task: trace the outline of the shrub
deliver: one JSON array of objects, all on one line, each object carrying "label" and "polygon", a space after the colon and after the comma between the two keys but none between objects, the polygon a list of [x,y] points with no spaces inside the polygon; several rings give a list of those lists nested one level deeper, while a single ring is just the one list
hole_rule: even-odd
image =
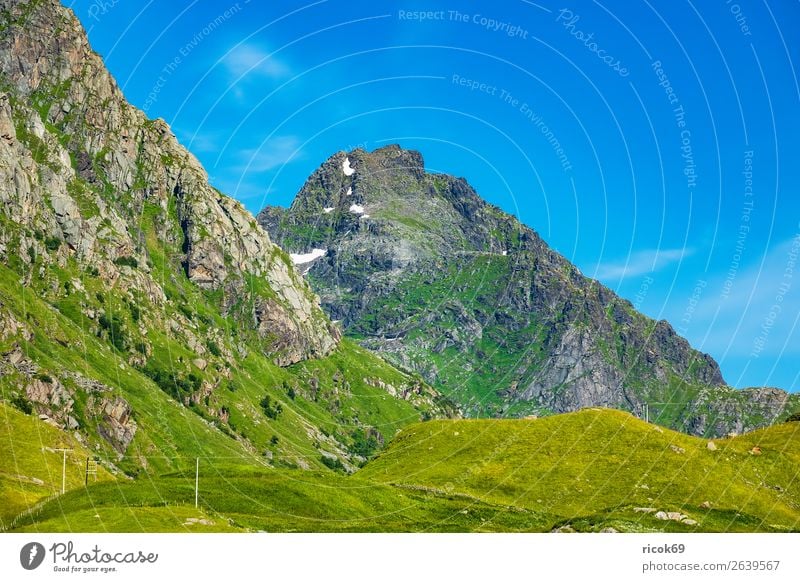
[{"label": "shrub", "polygon": [[47,237],[44,242],[46,249],[50,251],[55,251],[59,249],[61,245],[61,240],[56,237]]},{"label": "shrub", "polygon": [[217,357],[221,356],[221,351],[218,345],[212,340],[208,340],[207,345],[209,352],[213,355]]},{"label": "shrub", "polygon": [[265,395],[260,402],[262,409],[267,417],[273,420],[277,420],[278,417],[282,414],[283,410],[282,404],[278,403],[273,407],[271,398],[269,395]]},{"label": "shrub", "polygon": [[138,268],[138,260],[131,256],[122,256],[114,259],[114,263],[118,266],[127,266],[133,268]]},{"label": "shrub", "polygon": [[319,458],[323,464],[330,469],[339,472],[344,472],[345,468],[339,457],[333,458],[324,455]]},{"label": "shrub", "polygon": [[139,307],[134,303],[129,303],[129,307],[131,314],[132,319],[134,322],[138,322],[140,320],[141,316],[141,311]]},{"label": "shrub", "polygon": [[11,404],[17,409],[25,414],[30,415],[33,413],[33,407],[30,401],[20,395],[14,395],[11,399]]},{"label": "shrub", "polygon": [[367,458],[374,454],[380,445],[377,439],[373,436],[368,436],[366,432],[362,429],[356,429],[351,435],[352,441],[352,445],[349,447],[351,452],[362,457]]},{"label": "shrub", "polygon": [[49,384],[53,383],[53,378],[49,375],[48,374],[43,372],[40,372],[34,375],[35,378],[41,381]]},{"label": "shrub", "polygon": [[103,313],[98,320],[102,330],[107,332],[109,340],[116,349],[120,351],[127,351],[127,344],[123,322],[119,316],[115,314],[109,315]]},{"label": "shrub", "polygon": [[149,362],[141,371],[146,375],[163,391],[179,400],[186,396],[190,395],[197,390],[202,382],[201,378],[195,374],[191,373],[185,377],[179,374],[174,370],[167,370],[154,363]]},{"label": "shrub", "polygon": [[179,311],[186,317],[190,320],[193,320],[194,316],[194,312],[186,305],[181,303],[178,307]]},{"label": "shrub", "polygon": [[270,440],[270,444],[274,446],[278,444],[279,442],[279,438],[277,435],[273,435]]},{"label": "shrub", "polygon": [[786,419],[785,423],[786,422],[800,422],[800,411],[797,411],[793,413]]}]

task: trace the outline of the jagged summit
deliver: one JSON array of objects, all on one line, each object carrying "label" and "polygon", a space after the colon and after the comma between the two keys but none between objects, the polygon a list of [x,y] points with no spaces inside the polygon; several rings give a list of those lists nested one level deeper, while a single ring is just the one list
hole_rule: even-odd
[{"label": "jagged summit", "polygon": [[288,209],[268,206],[257,217],[274,241],[293,254],[333,319],[341,320],[348,333],[400,365],[418,371],[456,401],[469,416],[513,416],[567,411],[599,405],[626,409],[670,426],[698,434],[723,434],[772,422],[794,404],[796,397],[766,389],[735,391],[726,386],[714,358],[695,350],[665,321],[654,321],[636,312],[631,303],[589,278],[551,248],[534,231],[480,197],[463,178],[425,172],[422,154],[393,145],[370,152],[361,149],[334,154],[313,173]]}]

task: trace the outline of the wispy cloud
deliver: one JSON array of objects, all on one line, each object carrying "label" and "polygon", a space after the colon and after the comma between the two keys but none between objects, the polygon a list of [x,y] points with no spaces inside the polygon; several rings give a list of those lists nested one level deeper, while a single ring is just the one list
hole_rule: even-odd
[{"label": "wispy cloud", "polygon": [[259,173],[268,171],[288,163],[302,158],[302,153],[299,149],[301,141],[297,136],[289,135],[271,138],[257,148],[240,151],[240,164],[236,167],[237,171],[249,173]]},{"label": "wispy cloud", "polygon": [[693,250],[685,248],[677,249],[651,249],[638,251],[630,255],[625,260],[612,261],[598,264],[590,274],[598,279],[606,281],[619,281],[626,278],[635,277],[649,273],[656,272],[693,254]]},{"label": "wispy cloud", "polygon": [[181,144],[185,145],[190,151],[197,153],[209,153],[218,152],[219,144],[224,142],[219,133],[220,132],[207,132],[187,131],[181,128],[172,128]]},{"label": "wispy cloud", "polygon": [[230,73],[237,78],[243,75],[255,73],[274,78],[286,76],[290,71],[289,67],[283,62],[273,56],[266,50],[259,46],[251,44],[242,44],[231,49],[224,59],[223,64]]},{"label": "wispy cloud", "polygon": [[798,320],[800,312],[800,271],[796,266],[798,243],[792,238],[773,246],[760,260],[727,275],[734,278],[728,293],[722,293],[726,289],[726,274],[721,274],[708,281],[708,290],[697,306],[695,318],[698,330],[704,330],[703,347],[718,353],[731,356],[748,356],[788,354],[797,355],[800,351]]}]

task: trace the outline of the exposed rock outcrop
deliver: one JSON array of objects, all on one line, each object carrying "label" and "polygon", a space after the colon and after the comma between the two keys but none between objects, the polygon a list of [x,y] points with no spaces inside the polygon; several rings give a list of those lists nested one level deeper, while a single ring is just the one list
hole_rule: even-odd
[{"label": "exposed rock outcrop", "polygon": [[[121,278],[128,287],[161,298],[160,285],[149,276],[150,250],[141,234],[143,216],[153,223],[161,247],[173,248],[189,279],[201,289],[213,291],[233,285],[246,299],[239,314],[243,324],[256,326],[265,339],[264,349],[283,365],[330,353],[338,340],[337,331],[328,323],[308,285],[240,203],[219,193],[208,184],[208,177],[198,161],[179,144],[164,120],[149,120],[142,112],[128,104],[98,55],[93,52],[76,17],[55,0],[30,1],[4,0],[0,5],[3,30],[0,36],[0,69],[6,93],[0,93],[0,209],[11,222],[44,234],[52,248],[63,241],[61,252],[96,270],[107,281],[116,285]],[[269,295],[268,319],[261,319],[264,294]],[[24,254],[28,249],[5,246],[5,252]],[[38,111],[28,103],[40,105]]]}]

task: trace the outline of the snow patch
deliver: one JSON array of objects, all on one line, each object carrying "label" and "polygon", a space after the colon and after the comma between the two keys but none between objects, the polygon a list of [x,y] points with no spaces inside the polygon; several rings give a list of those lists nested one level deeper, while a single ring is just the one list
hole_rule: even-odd
[{"label": "snow patch", "polygon": [[503,250],[502,253],[503,256],[507,256],[507,251],[505,250]]},{"label": "snow patch", "polygon": [[297,265],[309,263],[321,257],[326,255],[327,251],[326,249],[320,249],[315,248],[311,252],[302,254],[289,254],[294,264]]},{"label": "snow patch", "polygon": [[352,213],[359,214],[363,214],[364,212],[364,207],[361,205],[357,204],[353,204],[349,207],[349,211]]},{"label": "snow patch", "polygon": [[346,193],[347,197],[348,196],[352,195],[352,187],[349,187]]},{"label": "snow patch", "polygon": [[346,157],[344,161],[342,166],[345,176],[350,176],[354,174],[355,170],[351,167],[349,158]]},{"label": "snow patch", "polygon": [[364,214],[360,216],[361,219],[365,219],[369,218],[370,215],[368,214]]},{"label": "snow patch", "polygon": [[334,209],[334,207],[325,207],[324,210],[325,213],[327,214],[333,211]]}]

